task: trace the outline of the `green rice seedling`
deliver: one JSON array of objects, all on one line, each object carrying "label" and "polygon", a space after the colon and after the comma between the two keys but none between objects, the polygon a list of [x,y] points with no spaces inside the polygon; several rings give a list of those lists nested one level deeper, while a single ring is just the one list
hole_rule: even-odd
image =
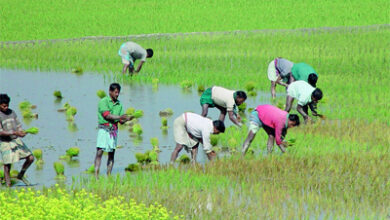
[{"label": "green rice seedling", "polygon": [[218,139],[219,141],[218,136],[219,135],[215,135],[213,134],[211,135],[210,136],[210,142],[212,146],[217,146],[218,144]]},{"label": "green rice seedling", "polygon": [[134,154],[136,155],[135,156],[138,163],[142,164],[147,160],[147,156],[143,153],[138,152]]},{"label": "green rice seedling", "polygon": [[101,99],[107,96],[105,91],[101,90],[98,90],[96,94],[97,94],[97,96]]},{"label": "green rice seedling", "polygon": [[192,82],[188,80],[185,80],[180,83],[182,89],[183,89],[187,90],[191,88],[193,83]]},{"label": "green rice seedling", "polygon": [[246,107],[247,109],[247,105],[245,102],[240,105],[238,107],[239,112],[244,113],[245,113]]},{"label": "green rice seedling", "polygon": [[247,82],[245,86],[247,92],[249,92],[254,91],[256,87],[256,83],[252,81],[248,82]]},{"label": "green rice seedling", "polygon": [[138,135],[139,137],[143,132],[143,130],[140,124],[134,124],[132,128],[132,132]]},{"label": "green rice seedling", "polygon": [[80,149],[79,147],[72,147],[67,150],[66,151],[66,155],[70,156],[71,158],[75,157],[79,155]]},{"label": "green rice seedling", "polygon": [[39,132],[39,128],[35,127],[30,127],[29,129],[25,130],[26,133],[33,134],[37,134]]},{"label": "green rice seedling", "polygon": [[22,101],[24,102],[20,102],[19,105],[19,109],[22,111],[27,110],[31,110],[33,105],[28,101]]},{"label": "green rice seedling", "polygon": [[63,97],[61,91],[57,90],[56,89],[53,93],[54,96],[58,99],[62,99]]},{"label": "green rice seedling", "polygon": [[4,173],[3,169],[0,169],[0,180],[1,182],[4,178]]},{"label": "green rice seedling", "polygon": [[257,96],[257,92],[255,91],[249,91],[248,94],[248,96],[255,97]]},{"label": "green rice seedling", "polygon": [[129,172],[133,172],[140,171],[141,169],[141,167],[139,163],[131,163],[133,164],[129,164],[125,169],[125,171]]},{"label": "green rice seedling", "polygon": [[38,114],[36,113],[32,113],[30,109],[26,109],[22,111],[22,114],[23,118],[27,119],[31,119],[36,118],[34,119],[38,118]]},{"label": "green rice seedling", "polygon": [[136,118],[141,118],[144,114],[145,113],[141,110],[136,110],[133,115],[135,119]]},{"label": "green rice seedling", "polygon": [[168,123],[168,119],[166,117],[162,117],[161,120],[162,127],[167,127]]},{"label": "green rice seedling", "polygon": [[77,74],[82,74],[83,72],[83,71],[82,67],[78,67],[80,66],[73,68],[72,68],[71,72]]},{"label": "green rice seedling", "polygon": [[248,110],[249,114],[250,113],[255,110],[254,109],[253,107],[249,107]]},{"label": "green rice seedling", "polygon": [[54,162],[53,166],[55,171],[58,177],[59,176],[63,176],[64,174],[64,170],[65,170],[64,166],[61,162],[57,161],[58,162]]},{"label": "green rice seedling", "polygon": [[235,148],[239,145],[236,139],[237,138],[232,137],[228,140],[228,144],[227,142],[229,148]]},{"label": "green rice seedling", "polygon": [[204,85],[198,85],[197,91],[199,92],[197,93],[202,93],[206,90],[205,89]]},{"label": "green rice seedling", "polygon": [[159,116],[162,117],[167,117],[173,115],[174,112],[173,111],[171,108],[167,108],[159,112]]},{"label": "green rice seedling", "polygon": [[66,110],[72,106],[67,102],[65,104],[64,102],[63,108]]},{"label": "green rice seedling", "polygon": [[185,154],[182,154],[178,159],[180,163],[185,164],[187,164],[191,162],[191,160],[189,156]]},{"label": "green rice seedling", "polygon": [[154,137],[150,139],[150,142],[153,147],[157,147],[156,146],[158,147],[159,145],[159,141],[157,137]]},{"label": "green rice seedling", "polygon": [[157,168],[155,167],[160,165],[159,161],[156,160],[156,161],[149,162],[151,163],[149,165],[153,166],[153,168]]},{"label": "green rice seedling", "polygon": [[33,155],[37,161],[42,160],[42,155],[43,153],[41,149],[36,149],[33,151]]},{"label": "green rice seedling", "polygon": [[150,151],[148,155],[151,161],[151,162],[158,161],[158,153],[157,152],[152,150],[153,151]]},{"label": "green rice seedling", "polygon": [[85,172],[90,174],[94,174],[95,170],[94,164],[92,164]]},{"label": "green rice seedling", "polygon": [[135,108],[131,107],[130,106],[127,110],[126,108],[125,114],[128,115],[134,115],[135,111]]},{"label": "green rice seedling", "polygon": [[70,156],[66,154],[64,155],[62,155],[58,158],[61,160],[70,161],[72,159],[71,156]]},{"label": "green rice seedling", "polygon": [[77,108],[73,106],[72,106],[68,108],[67,107],[66,114],[68,116],[75,116],[77,113]]}]

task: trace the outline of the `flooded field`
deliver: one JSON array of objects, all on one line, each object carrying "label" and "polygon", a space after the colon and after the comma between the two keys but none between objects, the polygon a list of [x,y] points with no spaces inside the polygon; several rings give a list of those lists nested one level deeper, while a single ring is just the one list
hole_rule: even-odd
[{"label": "flooded field", "polygon": [[[35,162],[27,173],[28,178],[39,185],[51,185],[56,183],[53,165],[68,148],[75,146],[80,147],[80,155],[69,163],[64,161],[66,182],[70,184],[72,176],[87,175],[84,171],[88,169],[93,163],[96,151],[97,119],[97,104],[99,100],[96,94],[96,90],[103,90],[107,92],[109,84],[115,81],[110,77],[92,73],[86,73],[79,75],[68,73],[38,72],[20,71],[0,69],[0,92],[8,94],[11,98],[10,108],[16,111],[24,129],[35,126],[41,129],[37,135],[27,135],[24,139],[25,143],[31,150],[39,148],[43,150],[43,158],[45,162],[42,169],[37,169]],[[113,173],[122,173],[127,164],[137,162],[134,156],[135,152],[144,152],[152,148],[149,138],[158,137],[161,149],[159,159],[162,164],[169,162],[170,155],[175,145],[172,128],[173,121],[177,116],[186,111],[201,113],[201,108],[199,102],[199,95],[195,88],[189,91],[185,92],[178,86],[159,85],[157,90],[150,85],[142,85],[137,83],[129,85],[123,84],[119,98],[125,109],[133,107],[144,111],[144,116],[138,120],[144,130],[141,139],[131,137],[128,129],[120,129],[118,144],[124,148],[117,149]],[[23,101],[29,101],[38,107],[32,111],[39,114],[39,118],[29,121],[23,120],[17,105]],[[73,124],[68,122],[64,113],[58,112],[65,102],[76,107],[78,111]],[[168,120],[168,133],[162,133],[159,111],[169,107],[173,109],[174,113]],[[254,107],[259,104],[270,102],[268,94],[258,93],[257,98],[248,98],[247,107]],[[52,94],[56,90],[60,90],[64,97],[59,103]],[[106,156],[104,156],[100,172],[105,175],[106,169]],[[215,119],[219,114],[219,110],[211,109],[209,116]],[[198,155],[198,162],[205,162],[205,156],[201,150]],[[226,118],[225,122],[227,126],[232,126],[231,122]],[[14,166],[18,170],[22,163],[20,162]]]}]

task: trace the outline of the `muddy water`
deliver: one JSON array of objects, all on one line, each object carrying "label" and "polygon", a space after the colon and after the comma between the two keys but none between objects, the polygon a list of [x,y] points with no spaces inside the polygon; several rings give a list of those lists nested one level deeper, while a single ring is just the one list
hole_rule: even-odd
[{"label": "muddy water", "polygon": [[[69,147],[76,146],[80,147],[80,156],[71,162],[64,162],[65,168],[66,183],[71,183],[71,176],[88,175],[83,172],[93,164],[96,148],[97,122],[97,104],[99,100],[95,92],[100,89],[107,91],[109,84],[114,81],[99,74],[87,73],[80,75],[68,73],[38,72],[20,71],[0,69],[0,93],[7,93],[11,98],[10,108],[15,110],[25,129],[36,125],[40,130],[37,135],[27,135],[23,140],[31,150],[39,148],[43,150],[43,158],[45,162],[42,169],[37,169],[35,162],[27,173],[29,181],[41,185],[51,185],[56,183],[53,163],[59,159]],[[137,152],[144,152],[152,148],[149,139],[157,136],[162,151],[159,156],[160,163],[167,163],[175,144],[172,131],[173,120],[185,111],[192,111],[201,114],[201,108],[199,102],[199,95],[195,89],[189,92],[183,92],[181,88],[175,86],[159,85],[157,91],[149,85],[133,84],[129,85],[122,85],[122,90],[119,97],[125,109],[129,107],[144,110],[144,115],[139,121],[144,131],[141,142],[132,137],[127,129],[119,130],[118,145],[124,146],[116,151],[113,173],[123,173],[126,166],[137,161],[133,155]],[[18,104],[26,99],[38,107],[32,111],[39,114],[39,118],[31,121],[26,121],[21,118],[21,113],[18,108]],[[65,114],[57,111],[66,101],[78,109],[73,125],[66,121]],[[160,130],[161,122],[159,111],[169,107],[175,112],[168,120],[169,129],[166,135]],[[270,102],[269,94],[258,93],[258,97],[247,99],[248,107],[253,107],[258,104]],[[60,90],[64,97],[60,102],[56,102],[53,94],[53,90]],[[220,113],[215,109],[211,109],[208,115],[215,119]],[[101,168],[102,175],[106,172],[106,156],[104,156]],[[202,151],[198,153],[198,161],[204,162],[206,158]],[[15,163],[15,169],[20,169],[22,162]],[[227,117],[226,125],[231,126],[232,124]]]}]

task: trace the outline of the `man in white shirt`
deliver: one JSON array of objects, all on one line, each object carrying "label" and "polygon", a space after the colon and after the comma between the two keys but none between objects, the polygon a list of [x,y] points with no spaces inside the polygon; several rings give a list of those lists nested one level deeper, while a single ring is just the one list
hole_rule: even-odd
[{"label": "man in white shirt", "polygon": [[213,87],[206,89],[202,95],[200,99],[200,103],[202,107],[202,117],[206,117],[208,113],[208,108],[211,108],[215,107],[219,109],[221,113],[220,114],[219,120],[224,121],[227,112],[230,120],[235,124],[240,127],[242,126],[238,112],[237,107],[246,101],[247,96],[244,91],[239,91],[229,90],[225,88],[217,86],[213,86]]},{"label": "man in white shirt", "polygon": [[296,81],[291,83],[287,89],[287,93],[286,106],[285,111],[289,112],[293,103],[294,99],[298,99],[297,111],[304,117],[305,122],[311,118],[308,116],[308,107],[310,107],[313,116],[317,116],[321,117],[323,116],[316,112],[316,105],[318,101],[322,99],[323,95],[321,89],[312,87],[309,83],[299,80],[301,81]]},{"label": "man in white shirt", "polygon": [[195,162],[199,144],[199,142],[203,144],[203,148],[209,160],[212,160],[216,155],[212,148],[210,141],[210,134],[217,134],[222,133],[226,130],[223,122],[219,120],[212,121],[211,119],[203,117],[200,115],[194,113],[186,112],[181,115],[175,119],[174,124],[174,138],[176,142],[176,147],[171,156],[171,162],[175,161],[180,151],[185,147],[187,151],[191,150],[192,161]]},{"label": "man in white shirt", "polygon": [[139,45],[135,43],[130,41],[122,44],[118,52],[118,55],[122,57],[122,62],[124,65],[122,72],[124,74],[128,68],[130,74],[134,73],[134,64],[137,59],[140,59],[140,62],[135,73],[138,73],[141,69],[144,62],[146,62],[146,58],[150,58],[153,57],[153,51],[151,48],[147,49],[146,50]]}]

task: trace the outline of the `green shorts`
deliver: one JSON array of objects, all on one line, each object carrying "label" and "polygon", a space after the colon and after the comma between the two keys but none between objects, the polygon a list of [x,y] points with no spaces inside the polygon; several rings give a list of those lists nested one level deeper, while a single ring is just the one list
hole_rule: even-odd
[{"label": "green shorts", "polygon": [[211,108],[215,107],[215,105],[211,97],[212,97],[212,88],[209,88],[205,90],[201,96],[200,101],[200,105],[203,106],[204,104],[208,104]]}]

